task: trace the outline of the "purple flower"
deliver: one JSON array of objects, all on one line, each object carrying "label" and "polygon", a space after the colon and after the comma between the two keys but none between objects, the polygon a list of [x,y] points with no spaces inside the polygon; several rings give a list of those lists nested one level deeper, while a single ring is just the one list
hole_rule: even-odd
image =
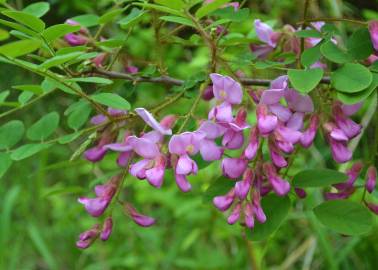
[{"label": "purple flower", "polygon": [[329,138],[328,138],[331,148],[331,152],[334,160],[339,163],[344,163],[348,161],[352,158],[352,153],[347,147],[346,142],[338,141],[329,136]]},{"label": "purple flower", "polygon": [[304,189],[300,188],[295,188],[294,190],[298,197],[302,199],[306,197],[307,195],[306,191]]},{"label": "purple flower", "polygon": [[371,203],[367,203],[367,207],[374,213],[377,215],[378,215],[378,204]]},{"label": "purple flower", "polygon": [[265,164],[264,165],[264,170],[268,180],[276,194],[280,196],[285,196],[290,190],[290,184],[286,181],[281,178],[277,175],[276,170],[272,164],[267,164],[269,163]]},{"label": "purple flower", "polygon": [[235,198],[235,193],[234,189],[231,189],[226,195],[222,196],[217,196],[213,198],[213,203],[219,210],[223,212],[229,209],[233,202]]},{"label": "purple flower", "polygon": [[306,113],[306,112],[310,113],[314,111],[314,106],[311,97],[307,95],[303,95],[299,94],[296,90],[292,89],[287,89],[285,92],[285,98],[287,102],[289,108],[297,112],[301,112]]},{"label": "purple flower", "polygon": [[253,207],[250,202],[247,202],[244,208],[244,220],[247,227],[251,229],[254,227]]},{"label": "purple flower", "polygon": [[270,156],[273,163],[276,167],[281,168],[286,167],[288,164],[284,157],[282,156],[277,148],[273,143],[274,142],[270,142],[269,145]]},{"label": "purple flower", "polygon": [[242,100],[243,94],[241,85],[237,82],[231,78],[227,76],[223,76],[219,74],[213,73],[209,75],[213,83],[213,89],[214,95],[216,99],[222,102],[226,102],[230,104],[240,104]]},{"label": "purple flower", "polygon": [[349,116],[350,116],[354,114],[361,108],[363,103],[361,102],[353,104],[350,105],[344,104],[341,105],[341,109],[344,115]]},{"label": "purple flower", "polygon": [[208,86],[205,90],[202,95],[203,100],[208,101],[212,99],[213,97],[214,99],[214,95],[213,88],[212,86]]},{"label": "purple flower", "polygon": [[100,235],[100,239],[103,241],[107,241],[109,238],[112,232],[113,224],[112,217],[108,217],[104,222],[101,234]]},{"label": "purple flower", "polygon": [[253,178],[254,177],[253,173],[251,169],[247,169],[245,172],[241,181],[236,182],[235,187],[235,194],[240,200],[244,200],[247,196],[252,184]]},{"label": "purple flower", "polygon": [[257,220],[261,223],[265,223],[267,218],[261,206],[261,204],[260,199],[261,201],[260,194],[258,193],[254,193],[252,202],[253,210],[255,216]]},{"label": "purple flower", "polygon": [[310,123],[308,129],[303,132],[301,137],[300,140],[301,145],[305,148],[306,148],[310,147],[314,140],[316,135],[316,133],[318,126],[319,118],[317,115],[313,115],[310,120]]},{"label": "purple flower", "polygon": [[241,203],[238,203],[234,208],[231,213],[227,220],[228,224],[230,224],[231,225],[236,223],[236,222],[240,217],[241,207]]},{"label": "purple flower", "polygon": [[273,115],[268,114],[268,107],[265,105],[259,105],[256,110],[257,118],[257,124],[259,131],[262,135],[266,135],[270,133],[276,128],[278,121],[277,117]]},{"label": "purple flower", "polygon": [[345,190],[353,187],[354,184],[363,167],[363,163],[361,162],[357,162],[353,164],[353,165],[346,173],[346,174],[348,177],[347,181],[343,183],[335,184],[334,187],[335,187],[339,190]]},{"label": "purple flower", "polygon": [[110,203],[117,189],[119,182],[121,178],[120,176],[112,177],[108,183],[104,185],[97,185],[95,188],[95,192],[97,197],[93,198],[82,197],[78,199],[78,202],[84,205],[86,210],[90,215],[94,217],[98,217],[102,215]]},{"label": "purple flower", "polygon": [[246,122],[247,113],[245,109],[240,109],[234,121],[226,124],[224,125],[228,127],[228,129],[224,135],[222,142],[222,145],[226,147],[228,149],[239,149],[244,143],[244,139],[243,130],[248,128],[250,127]]},{"label": "purple flower", "polygon": [[152,114],[145,109],[143,108],[136,108],[135,111],[145,122],[147,124],[152,128],[157,131],[164,135],[171,135],[172,133],[172,131],[173,130],[164,128],[152,115]]},{"label": "purple flower", "polygon": [[288,76],[284,75],[285,76],[280,76],[271,82],[270,89],[264,90],[261,96],[260,101],[261,104],[271,105],[274,104],[279,103],[281,99],[285,96],[285,91],[287,90],[288,84]]},{"label": "purple flower", "polygon": [[130,65],[129,65],[125,67],[125,72],[132,74],[135,74],[139,72],[139,71],[138,67]]},{"label": "purple flower", "polygon": [[248,161],[243,158],[224,158],[222,161],[222,166],[223,174],[228,177],[232,179],[235,179],[239,177],[243,174],[247,167]]},{"label": "purple flower", "polygon": [[102,67],[105,60],[107,56],[107,54],[105,53],[101,53],[96,56],[96,57],[91,60],[92,63],[95,64],[96,67],[100,68]]},{"label": "purple flower", "polygon": [[136,224],[143,227],[149,227],[155,224],[155,219],[151,217],[138,213],[137,211],[131,204],[127,203],[126,205],[125,203],[125,210]]},{"label": "purple flower", "polygon": [[[106,116],[102,114],[98,114],[100,115],[95,115],[95,116],[91,118],[90,122],[94,125],[99,125],[104,123],[108,120],[107,116]],[[127,110],[123,110],[115,109],[109,107],[107,110],[109,115],[113,117],[120,117],[128,114],[128,112]]]},{"label": "purple flower", "polygon": [[378,21],[376,20],[374,20],[369,22],[369,30],[372,43],[375,50],[378,51]]},{"label": "purple flower", "polygon": [[79,46],[84,45],[89,41],[88,37],[78,34],[69,33],[64,36],[64,38],[69,45],[74,46]]},{"label": "purple flower", "polygon": [[349,118],[345,116],[343,112],[341,106],[338,105],[338,104],[333,107],[333,113],[335,118],[335,122],[337,126],[341,129],[348,138],[351,139],[358,135],[361,131],[362,127]]},{"label": "purple flower", "polygon": [[302,133],[298,131],[291,129],[281,124],[278,124],[276,130],[275,128],[274,134],[277,140],[282,141],[288,142],[294,144],[296,144],[300,139],[302,135]]},{"label": "purple flower", "polygon": [[215,120],[220,122],[227,123],[231,122],[233,119],[232,109],[232,105],[227,102],[224,102],[219,105],[211,109],[208,115],[208,119],[211,120]]},{"label": "purple flower", "polygon": [[367,171],[366,176],[366,182],[365,186],[367,191],[370,193],[372,193],[374,190],[376,185],[377,177],[377,171],[375,167],[374,166],[370,166]]},{"label": "purple flower", "polygon": [[249,160],[253,160],[256,155],[257,151],[259,147],[259,140],[258,131],[256,127],[251,130],[249,142],[247,146],[244,151],[244,156]]},{"label": "purple flower", "polygon": [[206,161],[210,161],[219,160],[221,157],[223,153],[223,149],[217,145],[216,144],[214,140],[219,137],[223,135],[225,131],[225,128],[218,124],[210,121],[206,121],[201,124],[201,125],[198,131],[204,133],[205,137],[200,141],[200,151],[202,158]]},{"label": "purple flower", "polygon": [[100,231],[100,226],[99,224],[95,224],[91,229],[84,232],[79,235],[79,239],[76,243],[76,246],[81,249],[85,249],[89,247],[96,239],[97,238]]},{"label": "purple flower", "polygon": [[257,19],[254,21],[254,25],[257,36],[260,40],[261,41],[266,44],[273,48],[276,48],[279,35],[279,34],[274,32],[273,29],[267,24],[260,21],[262,20]]}]

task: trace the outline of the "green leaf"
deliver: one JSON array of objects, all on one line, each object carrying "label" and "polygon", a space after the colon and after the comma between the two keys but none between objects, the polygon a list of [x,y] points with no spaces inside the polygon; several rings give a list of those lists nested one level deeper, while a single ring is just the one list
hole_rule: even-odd
[{"label": "green leaf", "polygon": [[152,4],[144,3],[135,3],[136,6],[140,6],[148,9],[152,9],[163,12],[179,16],[185,17],[185,15],[184,13],[174,9],[164,6]]},{"label": "green leaf", "polygon": [[30,140],[41,141],[45,140],[55,131],[59,124],[59,114],[56,112],[52,112],[44,116],[30,127],[27,132],[27,136]]},{"label": "green leaf", "polygon": [[29,35],[30,36],[36,36],[36,32],[20,24],[4,20],[0,19],[0,24],[4,25],[13,29],[15,29],[21,32]]},{"label": "green leaf", "polygon": [[2,46],[0,46],[0,55],[3,55],[9,57],[14,58],[28,54],[33,52],[39,48],[40,48],[41,44],[42,43],[38,40],[19,40],[21,41],[17,41],[6,44]]},{"label": "green leaf", "polygon": [[196,11],[195,16],[200,19],[201,18],[218,9],[219,8],[220,8],[225,4],[231,1],[229,0],[216,0],[210,3],[204,3],[201,8],[200,8]]},{"label": "green leaf", "polygon": [[72,33],[80,30],[80,26],[78,25],[58,24],[50,27],[49,27],[42,32],[42,35],[47,42],[49,43],[69,33]]},{"label": "green leaf", "polygon": [[8,11],[3,11],[2,14],[22,24],[39,33],[43,31],[45,28],[45,24],[42,20],[35,16],[31,14],[25,12],[17,11],[12,11],[6,10]]},{"label": "green leaf", "polygon": [[368,209],[360,204],[355,202],[344,200],[332,200],[330,201],[326,201],[314,208],[314,212],[318,220],[325,226],[339,233],[347,235],[360,235],[369,232],[371,229],[373,224],[372,217]]},{"label": "green leaf", "polygon": [[324,73],[323,69],[319,68],[312,68],[314,69],[298,70],[293,70],[293,69],[288,71],[288,75],[291,83],[295,89],[302,93],[308,93],[312,90],[318,85],[322,78]]},{"label": "green leaf", "polygon": [[165,21],[172,22],[176,23],[193,27],[195,27],[194,23],[190,20],[189,19],[177,16],[164,16],[160,17],[160,19]]},{"label": "green leaf", "polygon": [[62,144],[66,144],[71,142],[77,139],[82,133],[82,131],[79,131],[77,132],[63,136],[58,139],[58,143]]},{"label": "green leaf", "polygon": [[50,4],[46,2],[38,2],[31,4],[24,8],[23,11],[24,12],[28,13],[35,16],[39,18],[46,14],[50,9]]},{"label": "green leaf", "polygon": [[121,28],[123,29],[127,29],[127,28],[132,26],[139,22],[142,18],[145,13],[145,12],[140,10],[137,8],[133,8],[130,13],[129,15],[128,15],[118,22],[119,23]]},{"label": "green leaf", "polygon": [[233,6],[220,9],[216,10],[209,15],[213,16],[217,16],[221,18],[221,20],[216,21],[209,26],[212,28],[223,23],[232,21],[233,22],[241,22],[245,21],[249,19],[250,11],[248,8],[238,9],[236,12]]},{"label": "green leaf", "polygon": [[18,101],[21,105],[22,106],[26,104],[33,96],[34,95],[33,93],[28,91],[25,91],[21,93],[18,97]]},{"label": "green leaf", "polygon": [[274,194],[269,195],[262,198],[262,207],[267,218],[266,222],[262,224],[256,222],[255,227],[251,230],[247,230],[247,236],[249,240],[256,241],[260,241],[266,239],[274,233],[278,229],[285,219],[289,212],[290,206],[290,201],[288,197],[279,197]]},{"label": "green leaf", "polygon": [[354,59],[359,60],[363,60],[370,56],[373,52],[373,48],[372,43],[370,36],[369,30],[366,28],[361,28],[357,30],[356,30],[347,41],[347,45],[348,53],[354,57]]},{"label": "green leaf", "polygon": [[40,85],[15,85],[17,86],[12,86],[13,89],[18,89],[16,90],[31,92],[37,95],[43,94],[44,91]]},{"label": "green leaf", "polygon": [[371,84],[373,78],[372,74],[369,69],[360,64],[348,63],[331,74],[331,80],[333,87],[342,92],[349,93],[353,93],[361,91],[366,88]]},{"label": "green leaf", "polygon": [[339,48],[331,41],[328,41],[321,45],[320,50],[324,57],[330,61],[336,63],[341,63],[339,64],[350,62],[352,61],[352,58],[347,53],[343,51]]},{"label": "green leaf", "polygon": [[100,84],[104,84],[108,85],[113,83],[113,81],[112,80],[100,77],[80,77],[76,78],[72,78],[66,81],[78,82],[91,83]]},{"label": "green leaf", "polygon": [[210,185],[204,193],[203,196],[203,201],[206,203],[212,203],[214,197],[218,196],[222,196],[226,194],[230,191],[230,189],[234,187],[235,183],[235,182],[230,179],[223,176],[221,176],[211,183]]},{"label": "green leaf", "polygon": [[304,38],[322,38],[322,34],[316,30],[314,29],[311,29],[307,30],[302,30],[295,32],[295,34],[297,37]]},{"label": "green leaf", "polygon": [[184,8],[185,7],[185,3],[181,0],[154,0],[155,3],[168,7],[173,9],[180,10]]},{"label": "green leaf", "polygon": [[116,94],[110,93],[101,93],[93,95],[91,97],[94,101],[106,106],[111,107],[117,109],[129,110],[131,107],[128,101]]},{"label": "green leaf", "polygon": [[97,15],[91,14],[87,14],[85,15],[81,15],[71,18],[73,20],[80,24],[81,26],[86,27],[90,27],[95,26],[99,24],[99,18]]},{"label": "green leaf", "polygon": [[69,127],[75,130],[77,130],[81,127],[86,123],[88,119],[92,109],[89,103],[87,102],[82,102],[79,107],[78,105],[73,112],[69,114],[68,118],[67,123]]},{"label": "green leaf", "polygon": [[301,56],[301,61],[302,65],[308,68],[313,64],[319,60],[321,56],[320,51],[320,46],[318,45],[311,48],[304,50]]},{"label": "green leaf", "polygon": [[47,69],[52,67],[61,65],[65,63],[75,59],[81,55],[82,55],[82,52],[73,52],[71,53],[70,53],[62,55],[58,55],[51,58],[45,61],[44,63],[40,64],[41,69],[42,68],[46,68]]},{"label": "green leaf", "polygon": [[13,151],[11,155],[11,159],[17,161],[22,160],[36,154],[41,151],[50,147],[52,145],[48,144],[27,144],[20,147]]},{"label": "green leaf", "polygon": [[322,187],[344,182],[348,179],[347,175],[338,171],[329,169],[310,169],[301,171],[294,176],[293,181],[293,185],[298,188],[317,187]]},{"label": "green leaf", "polygon": [[355,93],[349,93],[337,92],[337,96],[339,100],[346,104],[355,104],[357,103],[365,100],[377,89],[378,85],[378,74],[376,73],[372,73],[373,75],[373,80],[370,86],[366,89],[362,91]]},{"label": "green leaf", "polygon": [[111,10],[100,17],[98,22],[100,23],[98,24],[106,24],[115,20],[119,15],[123,13],[124,9],[114,9],[116,10]]},{"label": "green leaf", "polygon": [[8,149],[12,147],[18,143],[22,138],[25,130],[23,122],[22,122],[18,120],[13,120],[5,124],[0,127],[0,149]]},{"label": "green leaf", "polygon": [[1,153],[0,151],[0,179],[1,179],[10,167],[12,165],[12,161],[8,153]]},{"label": "green leaf", "polygon": [[2,41],[8,39],[10,36],[8,31],[1,29],[0,30],[0,41]]},{"label": "green leaf", "polygon": [[5,91],[4,91],[0,93],[0,103],[4,102],[8,96],[9,96],[10,92],[9,90]]}]

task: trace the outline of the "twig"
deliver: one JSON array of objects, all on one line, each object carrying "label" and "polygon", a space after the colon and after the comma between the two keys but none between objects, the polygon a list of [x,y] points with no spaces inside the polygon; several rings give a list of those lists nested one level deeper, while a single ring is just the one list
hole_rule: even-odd
[{"label": "twig", "polygon": [[297,23],[297,25],[301,25],[305,22],[341,22],[353,23],[354,24],[366,25],[369,23],[367,22],[352,19],[344,18],[333,18],[319,17],[321,18],[306,19],[305,21],[301,21]]}]

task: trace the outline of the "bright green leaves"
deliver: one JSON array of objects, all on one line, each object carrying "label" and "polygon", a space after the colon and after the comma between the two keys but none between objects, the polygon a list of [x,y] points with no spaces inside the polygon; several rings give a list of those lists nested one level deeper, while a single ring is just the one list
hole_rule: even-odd
[{"label": "bright green leaves", "polygon": [[95,26],[99,24],[99,18],[97,15],[91,14],[87,14],[85,15],[80,15],[72,18],[72,20],[73,20],[79,24],[84,27],[90,27]]},{"label": "bright green leaves", "polygon": [[195,14],[196,17],[200,19],[201,18],[218,9],[225,4],[231,1],[229,0],[216,0],[212,2],[207,4],[203,4],[203,6],[197,10],[197,11]]},{"label": "bright green leaves", "polygon": [[293,181],[294,186],[299,188],[316,187],[324,187],[329,186],[333,184],[341,183],[347,180],[347,175],[343,173],[334,170],[328,169],[310,169],[301,171],[294,176]]},{"label": "bright green leaves", "polygon": [[142,11],[137,8],[133,8],[129,14],[118,22],[121,25],[119,26],[123,29],[126,29],[134,25],[140,21],[145,13],[146,12]]},{"label": "bright green leaves", "polygon": [[26,144],[22,146],[13,151],[10,157],[11,157],[12,160],[18,161],[29,157],[36,154],[41,151],[50,147],[52,145],[50,144]]},{"label": "bright green leaves", "polygon": [[21,41],[17,41],[9,43],[8,43],[2,46],[0,46],[0,55],[3,55],[9,57],[14,58],[28,54],[33,52],[38,49],[41,45],[41,41],[37,40],[19,40]]},{"label": "bright green leaves", "polygon": [[31,4],[24,8],[23,11],[24,12],[28,13],[35,16],[39,18],[40,17],[44,16],[50,9],[50,4],[46,2],[37,2],[32,4]]},{"label": "bright green leaves", "polygon": [[88,102],[84,100],[81,100],[77,102],[68,107],[69,108],[65,111],[65,115],[68,115],[67,123],[69,127],[75,130],[77,130],[84,125],[87,121],[92,110],[91,106],[90,106],[89,102]]},{"label": "bright green leaves", "polygon": [[341,64],[349,62],[352,60],[352,57],[346,52],[337,47],[332,41],[327,41],[321,45],[320,50],[324,57],[332,62]]},{"label": "bright green leaves", "polygon": [[117,109],[128,110],[131,108],[129,102],[120,96],[116,94],[110,93],[100,93],[91,96],[92,100],[106,106]]},{"label": "bright green leaves", "polygon": [[304,51],[301,56],[301,61],[302,65],[308,68],[320,59],[321,55],[320,50],[320,46],[318,45]]},{"label": "bright green leaves", "polygon": [[185,7],[185,3],[181,0],[154,0],[155,3],[171,8],[176,10],[180,10],[184,8]]},{"label": "bright green leaves", "polygon": [[343,66],[334,72],[333,72],[331,76],[331,80],[333,87],[342,92],[349,93],[353,93],[361,91],[368,87],[371,84],[373,77],[369,69],[360,64],[348,63]]},{"label": "bright green leaves", "polygon": [[356,93],[349,93],[337,92],[337,96],[339,100],[346,104],[355,104],[364,100],[367,98],[377,89],[378,85],[378,73],[372,73],[373,77],[373,81],[368,88]]},{"label": "bright green leaves", "polygon": [[55,56],[47,60],[43,63],[39,66],[47,69],[56,66],[58,66],[65,63],[77,58],[79,56],[83,54],[80,52],[73,52],[71,53],[60,55]]},{"label": "bright green leaves", "polygon": [[30,140],[39,141],[43,141],[45,140],[55,131],[59,124],[59,114],[55,112],[51,112],[43,117],[35,123],[29,128],[27,132],[27,136]]},{"label": "bright green leaves", "polygon": [[9,32],[0,28],[0,41],[2,41],[8,39],[10,35]]},{"label": "bright green leaves", "polygon": [[19,142],[22,138],[25,130],[24,125],[21,121],[15,120],[13,120],[1,126],[0,127],[0,149],[9,149]]},{"label": "bright green leaves", "polygon": [[47,42],[49,43],[57,39],[58,38],[63,36],[69,33],[75,32],[80,30],[80,26],[78,25],[58,24],[50,27],[49,27],[42,32],[42,35]]},{"label": "bright green leaves", "polygon": [[358,203],[345,200],[330,200],[332,201],[327,201],[314,208],[314,212],[316,216],[322,224],[339,233],[347,235],[358,235],[366,233],[370,231],[372,227],[373,223],[371,214],[367,208]]},{"label": "bright green leaves", "polygon": [[322,79],[324,71],[320,68],[312,68],[314,69],[298,70],[293,70],[293,69],[288,71],[288,75],[291,83],[295,89],[302,93],[308,93],[316,87]]},{"label": "bright green leaves", "polygon": [[76,78],[72,78],[67,81],[74,82],[80,82],[87,83],[102,84],[109,85],[113,83],[113,81],[112,80],[100,77],[80,77]]},{"label": "bright green leaves", "polygon": [[114,9],[116,10],[111,10],[100,17],[98,22],[101,24],[105,24],[109,23],[113,21],[120,15],[121,15],[124,10],[122,9]]},{"label": "bright green leaves", "polygon": [[186,25],[191,27],[195,27],[194,23],[190,20],[189,19],[177,16],[163,16],[159,18],[165,21],[177,23],[182,25]]},{"label": "bright green leaves", "polygon": [[262,207],[267,218],[266,222],[262,224],[255,222],[255,226],[252,230],[248,230],[247,235],[250,240],[256,241],[260,241],[265,239],[272,235],[280,226],[288,215],[290,208],[290,201],[288,197],[279,197],[274,194],[269,194],[271,195],[265,196],[262,200]]},{"label": "bright green leaves", "polygon": [[24,25],[37,32],[38,33],[42,32],[45,28],[45,24],[42,20],[35,16],[31,14],[26,12],[16,11],[11,11],[7,10],[9,11],[4,11],[1,13],[10,18],[11,18],[19,23]]},{"label": "bright green leaves", "polygon": [[372,43],[369,32],[367,28],[362,28],[355,31],[348,40],[347,43],[347,48],[350,55],[354,57],[354,59],[359,60],[363,60],[370,56],[373,52],[373,48]]},{"label": "bright green leaves", "polygon": [[12,164],[12,160],[9,155],[8,153],[4,153],[0,152],[0,180],[2,177],[10,167]]}]

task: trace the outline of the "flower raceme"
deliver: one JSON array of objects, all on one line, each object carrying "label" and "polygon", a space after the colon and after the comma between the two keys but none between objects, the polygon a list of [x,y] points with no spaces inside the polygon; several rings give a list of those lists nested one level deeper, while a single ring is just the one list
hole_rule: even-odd
[{"label": "flower raceme", "polygon": [[[172,170],[178,187],[182,192],[191,191],[190,176],[198,173],[198,165],[196,161],[199,155],[206,162],[220,161],[223,175],[235,184],[226,194],[220,194],[213,199],[214,206],[224,213],[228,212],[227,222],[232,225],[239,221],[242,225],[253,229],[255,222],[264,223],[267,219],[261,204],[261,198],[272,192],[279,196],[287,196],[291,189],[290,180],[282,170],[289,166],[289,158],[293,158],[298,148],[309,148],[315,139],[317,131],[321,121],[335,161],[340,163],[350,160],[352,154],[347,147],[347,142],[359,134],[362,127],[349,118],[361,107],[361,104],[345,105],[338,101],[334,102],[331,118],[326,122],[321,114],[315,112],[313,101],[309,95],[303,95],[289,87],[288,76],[281,76],[272,81],[268,89],[255,91],[250,94],[255,103],[256,123],[248,123],[249,112],[243,102],[243,89],[240,83],[229,77],[214,73],[210,75],[211,85],[204,90],[203,98],[212,106],[206,119],[200,120],[196,130],[173,134],[177,116],[169,115],[158,121],[152,113],[143,108],[136,108],[135,112],[151,130],[137,134],[131,130],[117,133],[107,127],[103,129],[96,146],[86,151],[84,155],[90,162],[99,162],[109,151],[118,153],[117,165],[128,170],[131,175],[140,180],[147,180],[150,185],[157,188],[162,187],[166,170]],[[80,198],[79,202],[83,204],[90,215],[97,217],[104,215],[112,201],[120,201],[114,198],[122,187],[121,175],[110,179],[106,184],[95,187],[96,198]],[[348,182],[332,187],[339,192],[328,192],[324,196],[328,199],[349,197],[355,190],[354,184],[362,168],[362,163],[357,163],[347,172]],[[109,214],[102,227],[96,226],[79,236],[78,247],[86,248],[98,237],[105,241],[111,234],[113,222]],[[138,226],[147,227],[155,224],[155,219],[138,213],[130,202],[123,203],[125,212]],[[274,45],[273,33],[264,25],[257,21],[260,30],[259,35],[270,47]],[[369,168],[367,173],[366,190],[372,193],[376,183],[376,168]],[[107,122],[106,115],[97,115],[90,121],[94,124],[102,124]],[[108,113],[113,117],[125,116],[130,112],[109,109]],[[307,195],[303,189],[293,189],[300,199]],[[236,151],[240,154],[229,156],[230,151]]]}]

